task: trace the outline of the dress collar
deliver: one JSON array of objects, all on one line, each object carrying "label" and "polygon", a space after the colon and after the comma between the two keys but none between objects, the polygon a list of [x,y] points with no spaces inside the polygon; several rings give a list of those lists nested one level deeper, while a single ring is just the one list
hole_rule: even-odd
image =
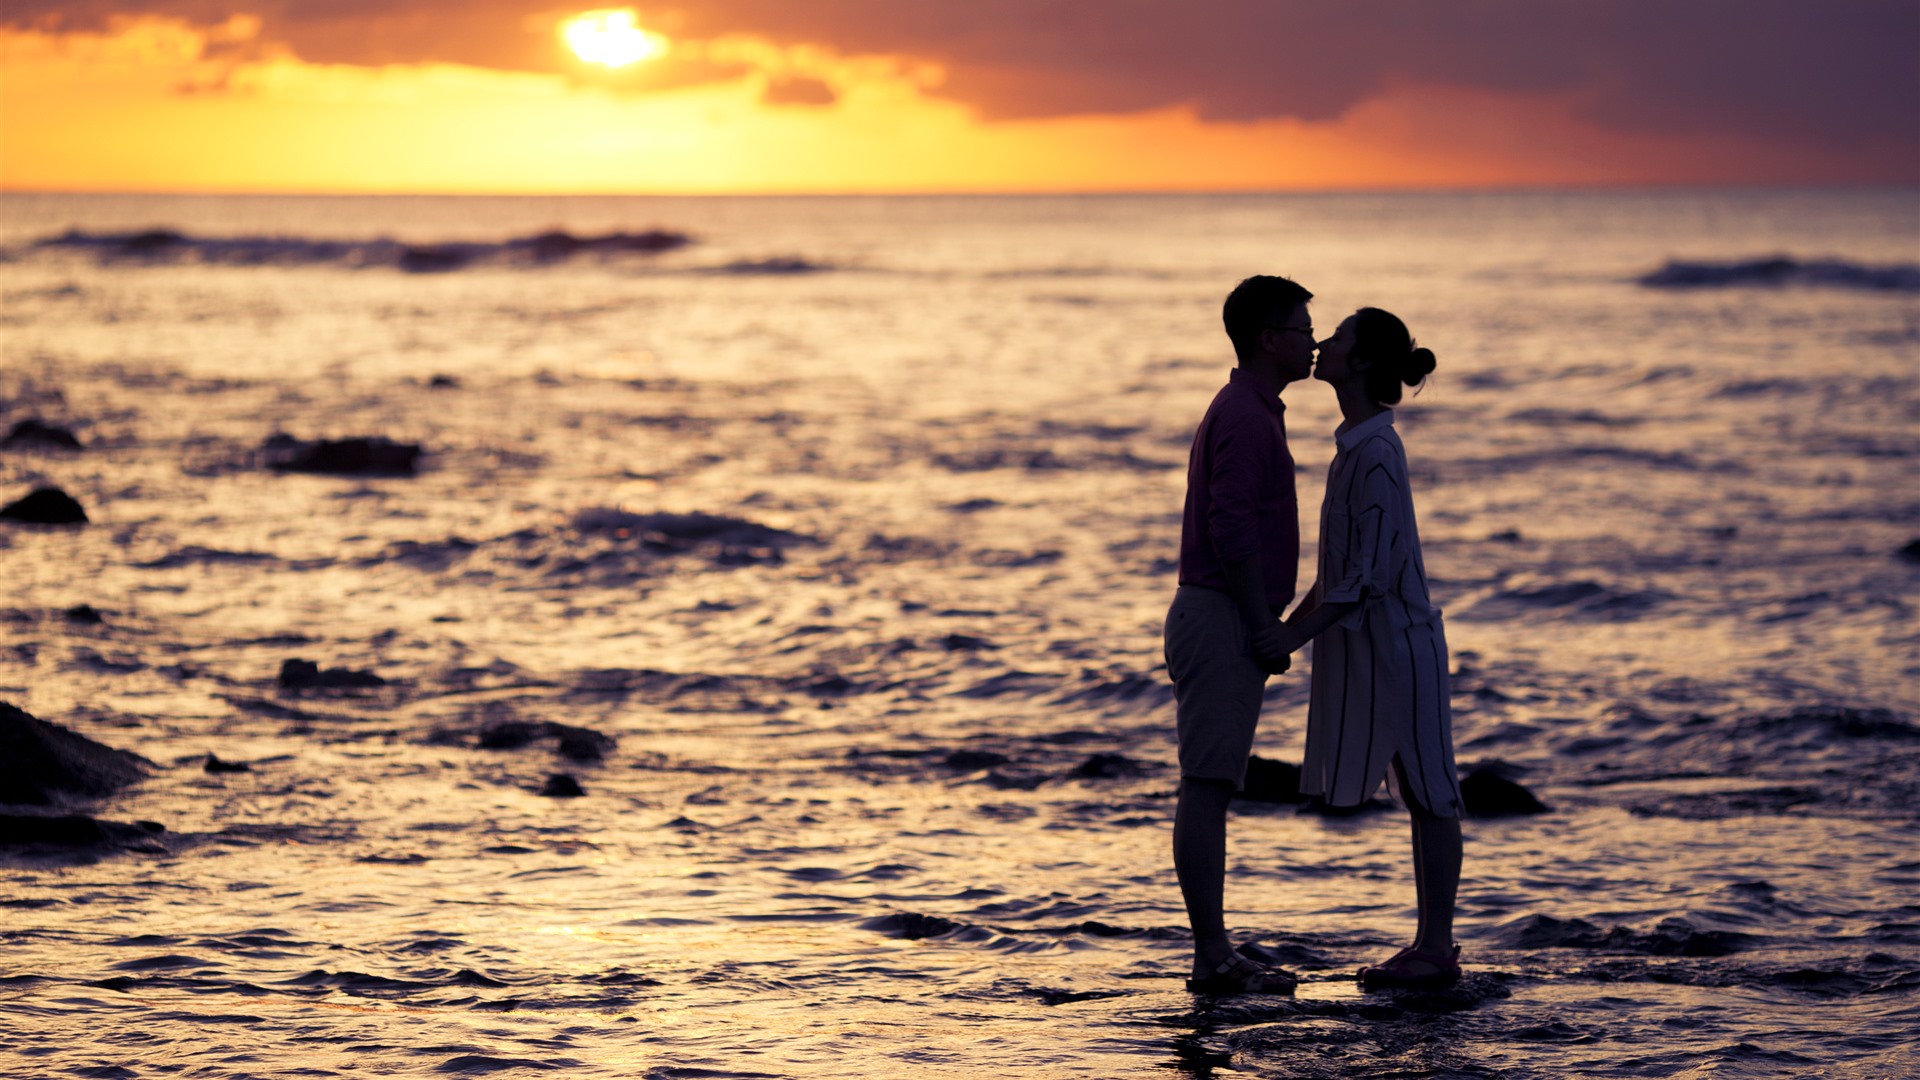
[{"label": "dress collar", "polygon": [[1393,424],[1393,410],[1389,408],[1351,427],[1342,426],[1336,429],[1335,436],[1337,447],[1343,450],[1351,449],[1366,438],[1384,428],[1390,428]]}]

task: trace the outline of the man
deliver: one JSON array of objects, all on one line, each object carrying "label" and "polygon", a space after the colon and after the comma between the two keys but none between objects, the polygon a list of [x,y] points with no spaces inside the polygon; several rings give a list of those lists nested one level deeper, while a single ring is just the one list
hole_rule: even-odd
[{"label": "man", "polygon": [[1174,862],[1194,937],[1193,990],[1209,993],[1291,993],[1298,979],[1281,969],[1264,967],[1235,953],[1224,929],[1223,910],[1226,817],[1233,795],[1243,784],[1267,677],[1287,670],[1289,663],[1280,616],[1295,592],[1300,537],[1292,460],[1286,444],[1281,390],[1310,375],[1315,341],[1306,306],[1313,294],[1287,278],[1260,275],[1242,281],[1224,302],[1223,321],[1239,362],[1201,420],[1190,454],[1176,593],[1165,627],[1166,660],[1175,688],[1181,781],[1174,830]]}]

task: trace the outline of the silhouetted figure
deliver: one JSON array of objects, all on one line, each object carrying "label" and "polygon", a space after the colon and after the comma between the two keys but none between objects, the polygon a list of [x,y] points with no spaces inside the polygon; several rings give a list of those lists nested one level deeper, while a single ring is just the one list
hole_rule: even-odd
[{"label": "silhouetted figure", "polygon": [[1313,641],[1308,728],[1301,790],[1336,807],[1362,804],[1388,779],[1411,813],[1419,924],[1413,944],[1384,963],[1359,972],[1363,988],[1447,986],[1461,973],[1451,925],[1460,870],[1462,797],[1451,745],[1449,668],[1440,611],[1430,603],[1403,446],[1393,428],[1392,406],[1401,401],[1402,385],[1418,386],[1436,365],[1431,350],[1416,348],[1402,320],[1380,309],[1364,308],[1343,321],[1332,337],[1320,343],[1314,377],[1334,387],[1342,413],[1321,516],[1318,579],[1286,622],[1283,647],[1289,652]]},{"label": "silhouetted figure", "polygon": [[1245,778],[1267,677],[1289,667],[1279,617],[1295,594],[1299,541],[1293,462],[1287,446],[1280,392],[1311,371],[1314,338],[1306,307],[1312,293],[1284,277],[1256,276],[1239,283],[1224,303],[1223,320],[1239,362],[1201,420],[1190,454],[1176,592],[1165,626],[1165,657],[1175,688],[1181,781],[1174,830],[1174,860],[1194,938],[1192,990],[1210,993],[1291,993],[1298,979],[1284,970],[1262,966],[1236,953],[1224,929],[1223,905],[1226,821],[1229,804]]}]

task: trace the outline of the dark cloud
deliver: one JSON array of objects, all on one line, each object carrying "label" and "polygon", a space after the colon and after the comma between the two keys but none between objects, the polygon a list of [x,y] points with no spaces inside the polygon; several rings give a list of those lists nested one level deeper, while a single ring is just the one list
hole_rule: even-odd
[{"label": "dark cloud", "polygon": [[[1395,85],[1444,85],[1567,101],[1583,117],[1616,130],[1697,135],[1726,134],[1815,145],[1916,145],[1920,131],[1920,4],[1913,0],[1348,0],[820,0],[634,0],[646,22],[666,15],[670,34],[700,38],[727,33],[754,33],[785,44],[817,44],[844,54],[886,54],[939,63],[949,74],[939,92],[996,119],[1133,112],[1178,104],[1213,120],[1328,120]],[[558,70],[565,64],[552,36],[553,21],[567,9],[518,0],[0,0],[0,20],[16,25],[100,26],[109,13],[150,10],[212,25],[241,10],[263,16],[263,39],[284,43],[310,61],[371,64],[436,60],[518,70]],[[588,0],[580,9],[619,2]]]},{"label": "dark cloud", "polygon": [[1920,5],[1911,0],[1610,0],[1598,3],[1538,0],[1190,0],[1177,4],[1153,0],[971,0],[965,3],[904,3],[893,0],[681,0],[688,33],[751,30],[782,40],[815,42],[849,52],[896,53],[940,61],[951,73],[944,92],[998,118],[1133,111],[1181,103],[1215,120],[1330,119],[1396,82],[1453,85],[1522,95],[1564,95],[1592,120],[1626,130],[1806,137],[1844,141],[1875,137],[1920,138]]}]

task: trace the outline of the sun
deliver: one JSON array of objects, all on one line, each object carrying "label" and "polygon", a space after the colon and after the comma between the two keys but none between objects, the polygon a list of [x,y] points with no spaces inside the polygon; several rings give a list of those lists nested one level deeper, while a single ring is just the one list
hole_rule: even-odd
[{"label": "sun", "polygon": [[667,51],[669,42],[665,36],[640,28],[635,10],[628,8],[587,11],[565,20],[560,27],[561,35],[573,52],[584,62],[614,68],[622,67],[662,55]]}]

